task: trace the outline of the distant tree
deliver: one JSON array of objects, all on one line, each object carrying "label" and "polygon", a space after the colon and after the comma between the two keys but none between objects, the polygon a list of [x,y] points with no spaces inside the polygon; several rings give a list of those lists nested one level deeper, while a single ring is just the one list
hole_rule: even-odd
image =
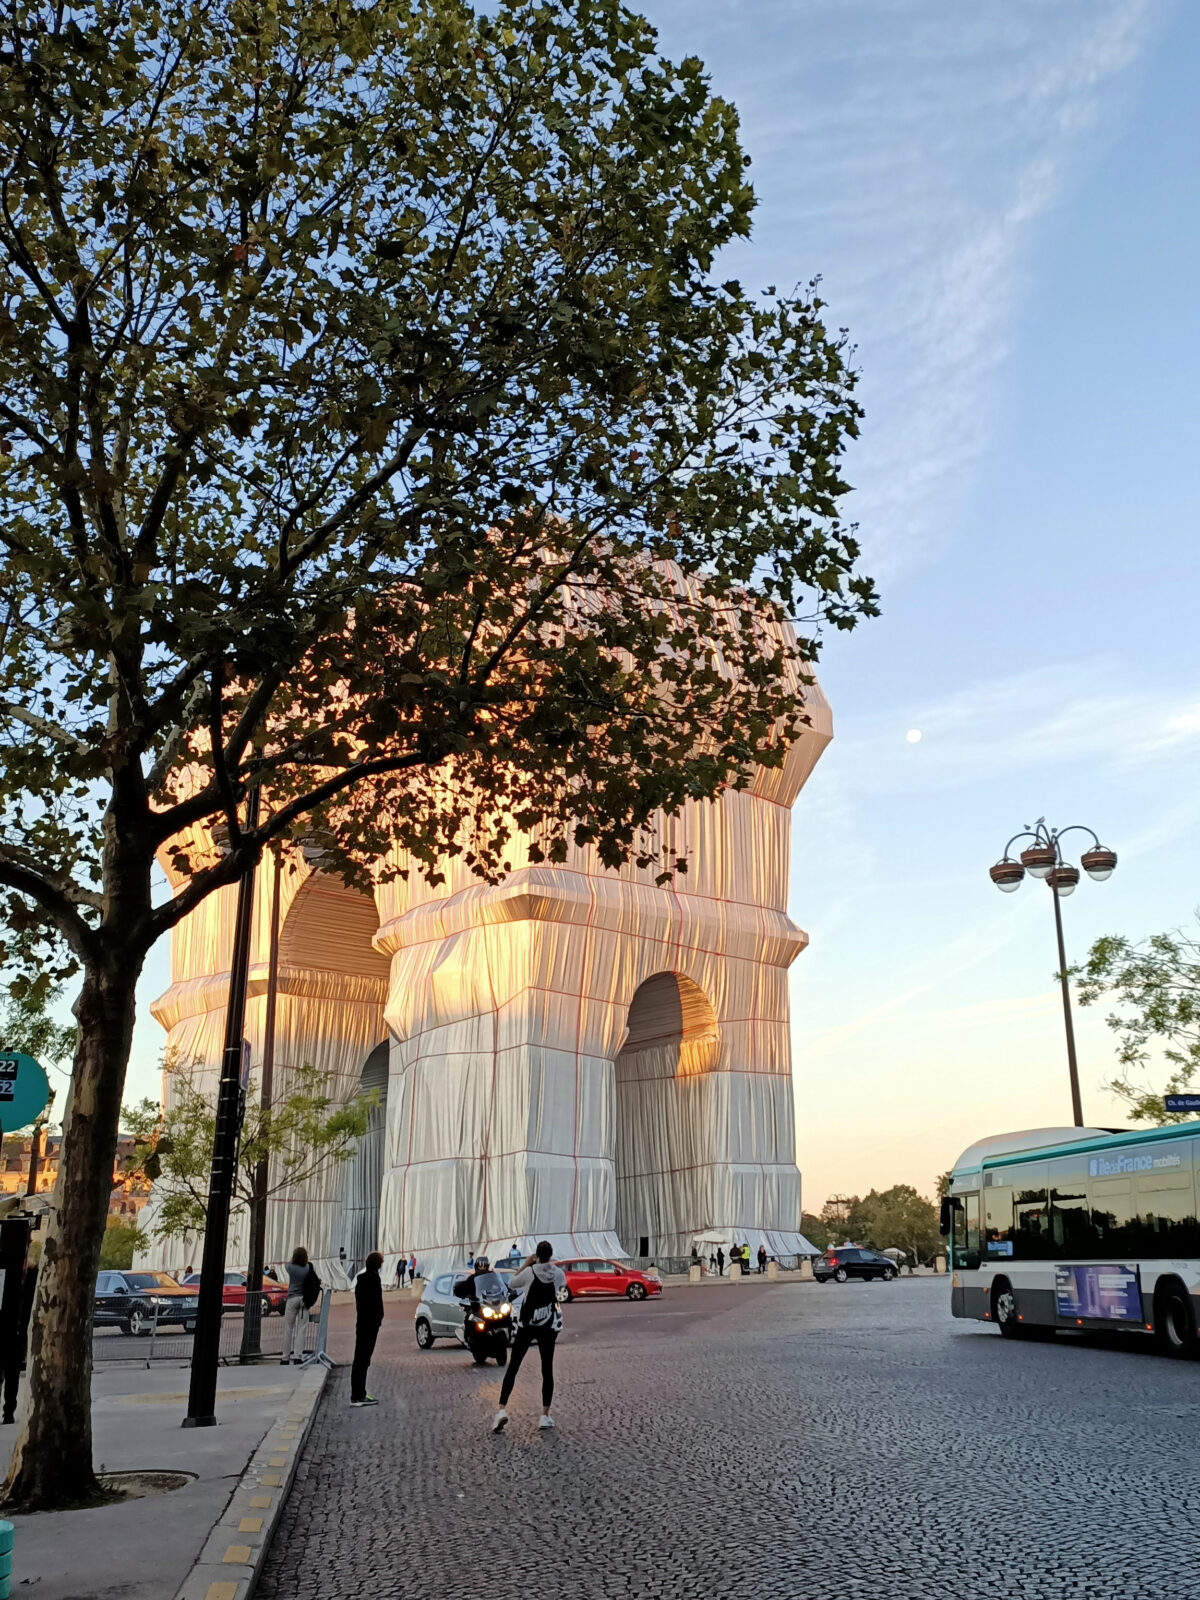
[{"label": "distant tree", "polygon": [[849,1237],[878,1250],[898,1247],[917,1262],[927,1262],[937,1254],[940,1247],[937,1207],[910,1185],[898,1184],[884,1191],[872,1190],[853,1205],[848,1222]]},{"label": "distant tree", "polygon": [[950,1186],[952,1175],[952,1169],[948,1169],[939,1175],[936,1180],[936,1196],[939,1201],[944,1198],[949,1194]]},{"label": "distant tree", "polygon": [[6,994],[0,1012],[0,1048],[26,1052],[47,1069],[69,1069],[76,1048],[77,1030],[74,1025],[58,1023],[51,1013],[51,1007],[60,997],[62,990],[23,982],[14,974],[14,990]]},{"label": "distant tree", "polygon": [[132,1266],[134,1255],[145,1243],[145,1237],[138,1225],[132,1218],[109,1216],[100,1251],[100,1268],[108,1270],[127,1270]]},{"label": "distant tree", "polygon": [[[1191,1090],[1200,1064],[1200,932],[1180,929],[1152,935],[1136,944],[1123,936],[1105,936],[1093,943],[1085,963],[1074,970],[1081,1005],[1090,1006],[1106,999],[1119,1007],[1105,1018],[1118,1040],[1117,1058],[1123,1070],[1105,1086],[1124,1104],[1132,1121],[1165,1124],[1186,1120],[1194,1114],[1167,1112],[1163,1096]],[[1155,1057],[1154,1045],[1167,1066],[1160,1089],[1145,1082],[1145,1068]]]},{"label": "distant tree", "polygon": [[826,1250],[831,1240],[828,1224],[823,1218],[814,1214],[805,1212],[801,1219],[801,1232],[818,1250]]},{"label": "distant tree", "polygon": [[[266,1192],[267,1197],[312,1181],[352,1156],[368,1125],[369,1113],[379,1100],[374,1090],[345,1103],[329,1094],[329,1076],[307,1065],[289,1073],[288,1089],[275,1100],[268,1115],[250,1089],[234,1175],[234,1205],[248,1206],[254,1198],[257,1167],[264,1154],[269,1157],[271,1175]],[[193,1071],[174,1065],[167,1070],[163,1105],[148,1098],[125,1110],[121,1121],[138,1144],[125,1163],[125,1172],[143,1175],[156,1185],[156,1201],[148,1232],[159,1238],[180,1238],[204,1232],[215,1124],[213,1096],[197,1085]]]},{"label": "distant tree", "polygon": [[822,1207],[821,1218],[828,1232],[831,1243],[843,1241],[848,1237],[849,1221],[859,1203],[858,1196],[843,1196],[839,1195],[828,1198]]}]

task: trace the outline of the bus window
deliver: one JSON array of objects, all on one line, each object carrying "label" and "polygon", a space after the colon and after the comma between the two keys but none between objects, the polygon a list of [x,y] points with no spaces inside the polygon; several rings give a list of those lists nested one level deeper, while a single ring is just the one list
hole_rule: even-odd
[{"label": "bus window", "polygon": [[1013,1254],[1012,1229],[1013,1190],[1007,1187],[987,1188],[984,1192],[985,1224],[985,1255],[990,1258],[1009,1257]]},{"label": "bus window", "polygon": [[1100,1254],[1126,1254],[1137,1253],[1132,1234],[1135,1215],[1131,1178],[1093,1180],[1090,1185],[1091,1219],[1097,1249]]},{"label": "bus window", "polygon": [[1087,1194],[1081,1190],[1074,1192],[1053,1188],[1050,1195],[1051,1205],[1050,1213],[1051,1231],[1055,1254],[1088,1258],[1092,1254],[1095,1244]]},{"label": "bus window", "polygon": [[953,1263],[955,1267],[970,1270],[978,1269],[980,1256],[980,1217],[979,1194],[975,1192],[960,1196],[961,1208],[953,1211],[954,1234],[953,1239]]},{"label": "bus window", "polygon": [[1147,1173],[1136,1178],[1137,1210],[1147,1239],[1143,1248],[1147,1254],[1173,1254],[1191,1256],[1196,1255],[1197,1233],[1197,1219],[1191,1171]]},{"label": "bus window", "polygon": [[1018,1259],[1046,1259],[1051,1253],[1048,1193],[1044,1186],[1017,1187],[1014,1191],[1013,1255]]}]

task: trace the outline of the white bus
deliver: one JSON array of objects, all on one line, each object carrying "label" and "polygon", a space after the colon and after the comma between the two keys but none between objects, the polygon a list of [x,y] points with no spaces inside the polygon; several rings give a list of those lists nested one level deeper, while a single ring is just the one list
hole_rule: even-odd
[{"label": "white bus", "polygon": [[1050,1336],[1058,1329],[1117,1329],[1154,1335],[1164,1351],[1178,1356],[1196,1351],[1200,1285],[1200,1225],[1197,1220],[1196,1174],[1200,1169],[1200,1121],[1145,1131],[1057,1128],[1020,1132],[984,1140],[970,1147],[956,1163],[942,1210],[942,1231],[950,1235],[953,1315],[994,1322],[1005,1337]]}]

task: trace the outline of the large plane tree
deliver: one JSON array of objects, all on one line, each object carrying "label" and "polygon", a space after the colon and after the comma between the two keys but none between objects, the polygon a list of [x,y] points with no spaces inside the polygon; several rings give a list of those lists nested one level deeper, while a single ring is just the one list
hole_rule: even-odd
[{"label": "large plane tree", "polygon": [[[590,841],[610,864],[657,848],[645,831],[652,814],[743,781],[750,762],[775,760],[804,723],[781,617],[801,617],[799,655],[809,660],[822,625],[851,626],[875,604],[842,515],[841,452],[858,419],[844,338],[826,332],[814,291],[751,293],[716,268],[721,246],[748,234],[753,203],[734,109],[711,94],[700,62],[663,60],[648,23],[613,0],[501,0],[479,14],[461,0],[0,1],[0,877],[8,970],[19,994],[75,977],[78,1032],[54,1215],[44,1246],[30,1359],[31,1404],[7,1484],[9,1504],[33,1509],[92,1498],[90,1318],[140,971],[150,946],[279,837],[317,828],[348,875],[384,857],[428,871],[458,850],[485,876],[503,873],[510,829],[532,831],[548,858]],[[179,869],[178,893],[155,890],[155,855]]]}]

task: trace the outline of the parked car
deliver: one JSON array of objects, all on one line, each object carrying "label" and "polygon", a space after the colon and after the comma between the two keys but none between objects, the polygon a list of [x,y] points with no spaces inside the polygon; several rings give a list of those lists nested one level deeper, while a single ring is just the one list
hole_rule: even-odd
[{"label": "parked car", "polygon": [[843,1247],[829,1250],[814,1262],[814,1277],[821,1282],[835,1281],[844,1282],[850,1278],[892,1280],[897,1274],[897,1268],[889,1258],[874,1250],[858,1247]]},{"label": "parked car", "polygon": [[[225,1271],[222,1299],[223,1309],[244,1308],[247,1295],[248,1274],[235,1271]],[[266,1318],[273,1312],[283,1315],[287,1297],[287,1287],[264,1275],[262,1282],[262,1298],[261,1315]],[[200,1283],[200,1274],[194,1273],[184,1278],[183,1285],[196,1293]]]},{"label": "parked car", "polygon": [[194,1289],[179,1284],[166,1273],[158,1271],[104,1271],[99,1273],[96,1282],[93,1316],[93,1326],[118,1326],[126,1333],[138,1336],[150,1333],[156,1319],[160,1326],[167,1324],[182,1325],[186,1333],[194,1331],[198,1299]]},{"label": "parked car", "polygon": [[[414,1311],[414,1328],[417,1344],[423,1350],[428,1350],[438,1338],[458,1338],[464,1326],[465,1302],[453,1293],[454,1283],[467,1275],[464,1267],[456,1271],[441,1274],[425,1282],[420,1299]],[[497,1274],[507,1284],[511,1272],[506,1269]],[[520,1303],[520,1296],[515,1303],[510,1302],[514,1307]]]},{"label": "parked car", "polygon": [[596,1296],[623,1296],[631,1300],[639,1301],[662,1293],[663,1284],[656,1275],[603,1258],[590,1258],[559,1261],[566,1278],[568,1299]]}]

